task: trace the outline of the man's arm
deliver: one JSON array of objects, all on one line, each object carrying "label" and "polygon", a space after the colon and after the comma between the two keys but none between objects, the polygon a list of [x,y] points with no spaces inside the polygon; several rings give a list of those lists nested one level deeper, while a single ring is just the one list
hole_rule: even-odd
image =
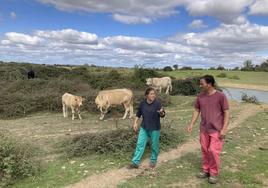
[{"label": "man's arm", "polygon": [[190,134],[191,133],[194,125],[198,118],[200,114],[200,113],[199,109],[195,109],[195,111],[193,113],[191,123],[188,125],[187,130]]},{"label": "man's arm", "polygon": [[229,122],[230,114],[229,110],[224,110],[224,124],[222,130],[221,129],[220,135],[221,139],[224,139],[226,135]]}]

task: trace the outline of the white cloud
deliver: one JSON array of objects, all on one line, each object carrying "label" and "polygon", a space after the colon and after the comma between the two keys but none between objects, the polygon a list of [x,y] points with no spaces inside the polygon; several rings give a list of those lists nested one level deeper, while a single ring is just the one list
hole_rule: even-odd
[{"label": "white cloud", "polygon": [[258,0],[256,1],[251,5],[249,10],[249,14],[254,15],[268,15],[268,0]]},{"label": "white cloud", "polygon": [[122,36],[117,36],[100,38],[94,33],[83,32],[71,29],[56,30],[38,31],[31,34],[26,34],[11,32],[5,34],[0,41],[0,56],[4,59],[33,62],[38,63],[71,63],[82,64],[86,63],[99,65],[114,66],[132,66],[136,64],[144,64],[148,66],[163,66],[175,64],[206,67],[215,66],[222,64],[227,67],[242,65],[243,60],[251,59],[255,62],[259,63],[267,56],[268,46],[268,27],[249,23],[246,19],[238,24],[222,24],[217,28],[199,33],[181,33],[167,39],[158,39],[138,37]]},{"label": "white cloud", "polygon": [[119,0],[111,0],[107,1],[91,0],[87,1],[81,0],[72,1],[74,0],[38,0],[38,1],[46,4],[50,4],[54,6],[58,9],[64,11],[84,11],[92,13],[100,12],[98,13],[111,13],[114,19],[120,22],[129,24],[146,23],[150,23],[153,19],[170,16],[171,15],[179,13],[176,9],[177,5],[185,1],[183,0],[173,0],[169,1],[159,0],[123,0],[125,1]]},{"label": "white cloud", "polygon": [[11,19],[15,20],[17,17],[16,13],[12,11],[11,13],[10,11],[10,15]]},{"label": "white cloud", "polygon": [[196,16],[201,16],[205,15],[210,16],[217,18],[223,22],[228,23],[232,23],[234,19],[235,19],[241,15],[252,2],[254,0],[224,0],[226,1],[218,0],[200,0],[198,1],[188,1],[186,7],[187,10],[191,15]]},{"label": "white cloud", "polygon": [[194,20],[187,26],[190,28],[194,29],[198,29],[208,27],[202,22],[204,21],[197,19],[199,20]]},{"label": "white cloud", "polygon": [[64,30],[48,31],[38,31],[35,33],[37,36],[53,40],[75,44],[96,44],[98,43],[98,39],[96,34],[89,33],[85,32],[81,32],[71,29],[62,29]]},{"label": "white cloud", "polygon": [[226,1],[218,0],[168,0],[170,1],[162,0],[123,0],[111,0],[107,1],[91,0],[86,1],[82,0],[37,0],[37,1],[55,6],[58,9],[64,11],[84,11],[92,13],[110,13],[115,20],[123,23],[130,24],[136,24],[141,23],[145,24],[150,23],[156,19],[170,16],[174,14],[178,14],[178,7],[183,7],[187,10],[190,15],[195,16],[210,16],[216,18],[225,23],[235,23],[238,17],[242,15],[250,8],[250,13],[253,14],[267,14],[267,0],[224,0]]},{"label": "white cloud", "polygon": [[34,45],[37,45],[41,43],[42,41],[42,39],[36,36],[32,36],[24,34],[12,32],[10,32],[5,34],[5,39],[0,42],[5,45],[9,44],[13,45],[11,44],[15,44],[32,45],[30,46]]},{"label": "white cloud", "polygon": [[152,22],[152,19],[150,18],[142,17],[134,16],[124,15],[118,14],[114,14],[113,16],[114,20],[116,20],[122,23],[130,24],[134,24],[143,23],[147,24]]}]

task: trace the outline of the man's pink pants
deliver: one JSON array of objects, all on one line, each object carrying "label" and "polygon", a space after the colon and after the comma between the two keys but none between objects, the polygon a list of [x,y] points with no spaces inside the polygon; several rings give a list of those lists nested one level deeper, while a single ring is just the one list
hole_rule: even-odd
[{"label": "man's pink pants", "polygon": [[220,139],[220,134],[219,132],[209,133],[204,132],[200,132],[200,140],[202,155],[202,165],[203,171],[208,173],[212,176],[216,176],[219,174],[220,160],[220,154],[222,149],[223,141],[224,140]]}]

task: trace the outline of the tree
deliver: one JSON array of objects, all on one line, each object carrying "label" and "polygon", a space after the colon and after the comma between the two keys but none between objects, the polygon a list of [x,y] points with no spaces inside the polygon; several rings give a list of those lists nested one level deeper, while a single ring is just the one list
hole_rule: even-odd
[{"label": "tree", "polygon": [[251,60],[247,60],[243,63],[244,65],[243,69],[242,67],[241,70],[242,71],[254,71],[254,66]]},{"label": "tree", "polygon": [[173,69],[169,66],[167,66],[162,69],[165,71],[172,71]]},{"label": "tree", "polygon": [[192,70],[192,67],[190,66],[185,66],[180,69],[182,70]]},{"label": "tree", "polygon": [[233,71],[237,71],[241,68],[238,67],[236,67],[232,69]]},{"label": "tree", "polygon": [[173,68],[176,70],[178,70],[178,65],[176,64],[172,66],[174,67]]},{"label": "tree", "polygon": [[225,68],[221,65],[220,64],[217,68],[217,70],[225,70]]}]

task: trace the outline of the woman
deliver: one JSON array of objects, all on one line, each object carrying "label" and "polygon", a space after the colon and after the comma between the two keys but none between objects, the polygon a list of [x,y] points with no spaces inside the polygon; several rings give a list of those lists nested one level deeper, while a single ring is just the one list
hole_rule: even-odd
[{"label": "woman", "polygon": [[160,102],[156,100],[156,93],[155,89],[150,87],[146,89],[145,94],[146,99],[142,101],[139,106],[133,126],[135,132],[138,132],[139,126],[138,127],[138,122],[142,115],[142,121],[141,126],[138,137],[136,148],[132,161],[128,168],[130,169],[134,169],[139,167],[140,161],[145,149],[148,137],[151,139],[151,157],[149,166],[150,168],[154,168],[156,166],[159,149],[160,126],[160,117],[164,117],[165,116],[165,112]]}]

